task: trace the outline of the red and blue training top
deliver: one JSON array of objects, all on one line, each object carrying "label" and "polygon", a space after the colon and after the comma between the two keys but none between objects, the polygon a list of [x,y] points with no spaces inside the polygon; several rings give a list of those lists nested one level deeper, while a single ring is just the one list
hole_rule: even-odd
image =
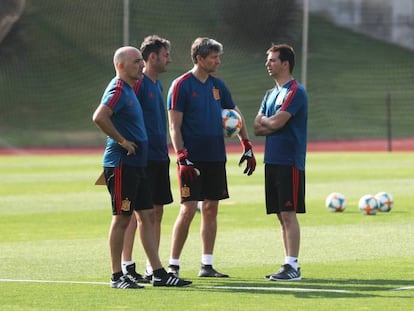
[{"label": "red and blue training top", "polygon": [[146,130],[148,135],[149,147],[148,160],[157,161],[169,161],[167,142],[167,125],[165,108],[162,94],[163,88],[159,81],[154,82],[148,77],[145,74],[142,79],[136,82],[134,89],[142,108],[144,117]]},{"label": "red and blue training top", "polygon": [[222,80],[214,76],[210,75],[204,83],[197,79],[191,72],[187,72],[173,81],[170,87],[167,98],[167,104],[168,110],[175,110],[183,112],[183,121],[181,129],[184,142],[184,146],[187,150],[191,161],[205,161],[209,162],[220,161],[226,161],[226,155],[222,124],[221,110],[227,108],[232,110],[235,106],[229,90]]},{"label": "red and blue training top", "polygon": [[308,101],[306,92],[303,86],[295,80],[291,80],[285,84],[280,88],[276,87],[267,91],[262,102],[259,112],[268,117],[270,117],[280,111],[284,111],[289,112],[292,116],[283,128],[266,136],[264,160],[265,164],[273,164],[294,166],[300,170],[305,170],[307,135]]},{"label": "red and blue training top", "polygon": [[111,118],[112,123],[118,131],[126,140],[137,143],[136,154],[127,156],[127,150],[122,147],[112,138],[108,136],[106,147],[103,158],[103,167],[118,167],[121,162],[128,165],[138,167],[146,167],[148,155],[148,140],[144,122],[142,108],[132,87],[122,80],[115,76],[110,82],[105,90],[101,100],[101,104],[105,105],[113,111]]}]

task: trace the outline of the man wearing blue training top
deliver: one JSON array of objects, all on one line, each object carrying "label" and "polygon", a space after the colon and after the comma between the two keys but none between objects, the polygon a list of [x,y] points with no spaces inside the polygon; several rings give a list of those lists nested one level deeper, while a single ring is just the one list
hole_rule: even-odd
[{"label": "man wearing blue training top", "polygon": [[136,47],[126,46],[116,50],[113,59],[116,75],[110,82],[106,88],[100,103],[93,115],[93,121],[108,137],[103,159],[104,174],[107,187],[111,196],[112,208],[112,220],[109,232],[109,242],[112,276],[110,282],[111,288],[128,289],[144,288],[132,280],[129,275],[122,272],[121,257],[125,233],[132,213],[136,212],[143,228],[141,232],[143,248],[154,269],[154,286],[185,286],[190,285],[191,281],[182,280],[166,272],[160,261],[151,217],[152,213],[152,200],[146,175],[146,170],[148,154],[148,140],[141,106],[132,87],[142,74],[144,63],[141,53]]},{"label": "man wearing blue training top", "polygon": [[266,68],[268,73],[274,80],[276,85],[266,92],[254,122],[254,134],[260,136],[266,136],[264,157],[265,169],[265,184],[266,210],[267,214],[276,214],[280,223],[285,257],[285,262],[277,272],[265,277],[273,281],[289,281],[301,279],[301,272],[298,263],[300,240],[300,228],[296,213],[305,213],[305,165],[307,138],[308,101],[306,92],[303,86],[291,76],[295,63],[295,54],[292,47],[285,44],[280,45],[272,45],[267,52]]},{"label": "man wearing blue training top", "polygon": [[[222,44],[210,38],[196,38],[191,47],[191,55],[194,66],[191,70],[174,80],[169,89],[167,100],[171,140],[177,156],[181,202],[181,208],[173,229],[171,251],[168,271],[178,275],[180,264],[179,259],[188,234],[189,228],[195,214],[198,201],[202,201],[201,216],[201,229],[202,251],[200,277],[229,277],[213,269],[213,253],[217,230],[217,217],[219,201],[229,197],[227,184],[226,169],[226,155],[222,124],[221,110],[225,108],[234,109],[241,114],[224,82],[211,74],[216,71],[220,63],[220,55],[223,50]],[[244,121],[243,126],[238,136],[242,144],[244,152],[239,164],[246,161],[247,165],[244,171],[247,175],[251,175],[255,169],[256,163]]]},{"label": "man wearing blue training top", "polygon": [[[153,203],[153,217],[157,248],[159,248],[161,231],[161,223],[163,215],[163,205],[170,204],[173,200],[169,173],[170,165],[170,161],[168,153],[167,138],[167,129],[166,110],[164,105],[163,92],[163,88],[158,78],[160,74],[166,71],[168,66],[171,62],[169,41],[156,35],[152,35],[144,38],[140,48],[145,64],[142,77],[135,83],[134,88],[142,108],[149,142],[148,164],[147,171]],[[122,255],[123,259],[122,266],[124,273],[128,273],[137,283],[146,283],[152,280],[152,268],[148,259],[146,265],[145,278],[140,274],[136,272],[135,263],[132,259],[133,244],[137,226],[136,218],[132,215],[131,220],[125,235],[124,246]]]}]

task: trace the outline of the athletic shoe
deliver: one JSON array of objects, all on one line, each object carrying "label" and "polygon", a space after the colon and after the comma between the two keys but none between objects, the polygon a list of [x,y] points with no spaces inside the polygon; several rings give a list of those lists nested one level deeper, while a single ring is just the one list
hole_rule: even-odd
[{"label": "athletic shoe", "polygon": [[213,268],[212,265],[202,265],[198,275],[200,277],[210,277],[225,278],[229,277],[229,275],[220,273]]},{"label": "athletic shoe", "polygon": [[181,279],[177,277],[174,274],[170,273],[166,273],[164,277],[160,278],[153,276],[153,286],[157,286],[176,287],[183,287],[191,285],[193,283],[190,281]]},{"label": "athletic shoe", "polygon": [[126,274],[133,282],[138,283],[149,283],[149,281],[140,274],[136,272],[135,267],[135,263],[134,263],[127,266],[126,265],[126,269],[127,273]]},{"label": "athletic shoe", "polygon": [[300,268],[297,269],[299,270],[295,270],[292,266],[288,264],[283,264],[285,265],[282,265],[280,270],[276,273],[271,275],[269,279],[269,280],[274,281],[290,281],[301,280],[301,275]]},{"label": "athletic shoe", "polygon": [[270,279],[270,278],[273,274],[277,274],[279,272],[276,272],[272,274],[268,274],[263,277],[268,280]]},{"label": "athletic shoe", "polygon": [[126,275],[122,275],[118,280],[112,280],[112,278],[110,282],[110,286],[111,288],[124,289],[138,289],[145,288],[142,286],[137,284]]},{"label": "athletic shoe", "polygon": [[166,271],[170,274],[174,274],[173,275],[178,278],[179,276],[179,269],[180,269],[178,265],[169,265],[168,267],[168,271]]},{"label": "athletic shoe", "polygon": [[149,273],[147,270],[144,275],[144,279],[148,280],[148,282],[151,282],[153,278],[153,273]]}]

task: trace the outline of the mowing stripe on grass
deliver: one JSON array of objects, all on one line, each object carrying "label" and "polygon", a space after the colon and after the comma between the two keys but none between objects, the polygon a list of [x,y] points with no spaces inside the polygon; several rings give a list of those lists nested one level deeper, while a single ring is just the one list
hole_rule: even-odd
[{"label": "mowing stripe on grass", "polygon": [[414,290],[414,286],[410,286],[406,287],[402,287],[393,289],[391,289],[396,291],[409,290]]},{"label": "mowing stripe on grass", "polygon": [[[317,292],[328,292],[345,293],[351,291],[343,290],[320,289],[308,288],[293,288],[271,287],[256,287],[234,286],[197,286],[197,288],[206,289],[212,289],[235,290],[243,290],[276,291],[294,291]],[[99,285],[107,285],[110,283],[106,282],[80,281],[73,281],[51,280],[32,280],[4,279],[0,279],[0,282],[11,282],[34,283],[49,283],[72,284],[76,284]],[[151,286],[151,284],[140,284],[146,286]]]},{"label": "mowing stripe on grass", "polygon": [[344,293],[349,293],[352,291],[344,290],[325,289],[305,288],[296,288],[274,287],[254,287],[234,286],[210,286],[204,288],[217,289],[221,289],[240,290],[269,291],[291,291],[312,292],[325,292]]},{"label": "mowing stripe on grass", "polygon": [[[197,288],[206,289],[212,289],[235,290],[243,290],[276,291],[287,291],[310,292],[322,292],[345,293],[350,293],[353,291],[345,290],[326,289],[304,288],[297,288],[275,287],[259,287],[237,286],[197,286]],[[11,279],[0,279],[0,282],[11,282],[34,283],[49,283],[72,284],[100,285],[108,285],[108,282],[81,281],[73,281],[51,280],[33,280]],[[414,286],[408,286],[404,287],[389,289],[393,291],[414,290]],[[153,286],[150,284],[140,284],[146,286]]]}]

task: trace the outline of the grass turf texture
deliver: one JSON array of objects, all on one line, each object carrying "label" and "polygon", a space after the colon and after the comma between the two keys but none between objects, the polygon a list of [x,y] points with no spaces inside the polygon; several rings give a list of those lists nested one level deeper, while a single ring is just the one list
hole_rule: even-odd
[{"label": "grass turf texture", "polygon": [[[101,155],[41,156],[0,156],[0,197],[0,310],[135,310],[140,309],[163,310],[168,306],[168,310],[265,310],[276,306],[285,310],[410,310],[413,304],[414,274],[412,269],[414,221],[412,186],[414,182],[414,153],[309,153],[307,168],[307,214],[299,216],[302,229],[302,244],[300,258],[303,281],[291,283],[270,282],[263,279],[263,275],[275,271],[283,260],[279,231],[275,218],[264,214],[263,166],[259,165],[255,174],[249,177],[243,176],[241,168],[237,167],[238,155],[229,155],[228,167],[230,199],[223,201],[219,213],[219,230],[215,253],[215,266],[232,276],[229,280],[196,278],[200,260],[199,224],[200,216],[196,215],[182,255],[182,276],[193,280],[193,286],[185,289],[147,288],[143,290],[127,291],[110,289],[108,284],[110,275],[107,236],[110,219],[109,196],[104,187],[92,185],[100,172]],[[395,207],[390,213],[379,213],[375,216],[362,216],[356,205],[360,195],[386,190],[394,195]],[[165,209],[160,255],[167,265],[172,225],[178,210],[178,202]],[[325,196],[334,191],[342,192],[348,200],[348,207],[344,213],[329,213],[324,205]],[[137,239],[134,258],[141,273],[144,268],[144,255]],[[174,195],[177,201],[176,177],[173,165],[171,172]],[[47,282],[21,282],[17,280],[42,280]]]}]

